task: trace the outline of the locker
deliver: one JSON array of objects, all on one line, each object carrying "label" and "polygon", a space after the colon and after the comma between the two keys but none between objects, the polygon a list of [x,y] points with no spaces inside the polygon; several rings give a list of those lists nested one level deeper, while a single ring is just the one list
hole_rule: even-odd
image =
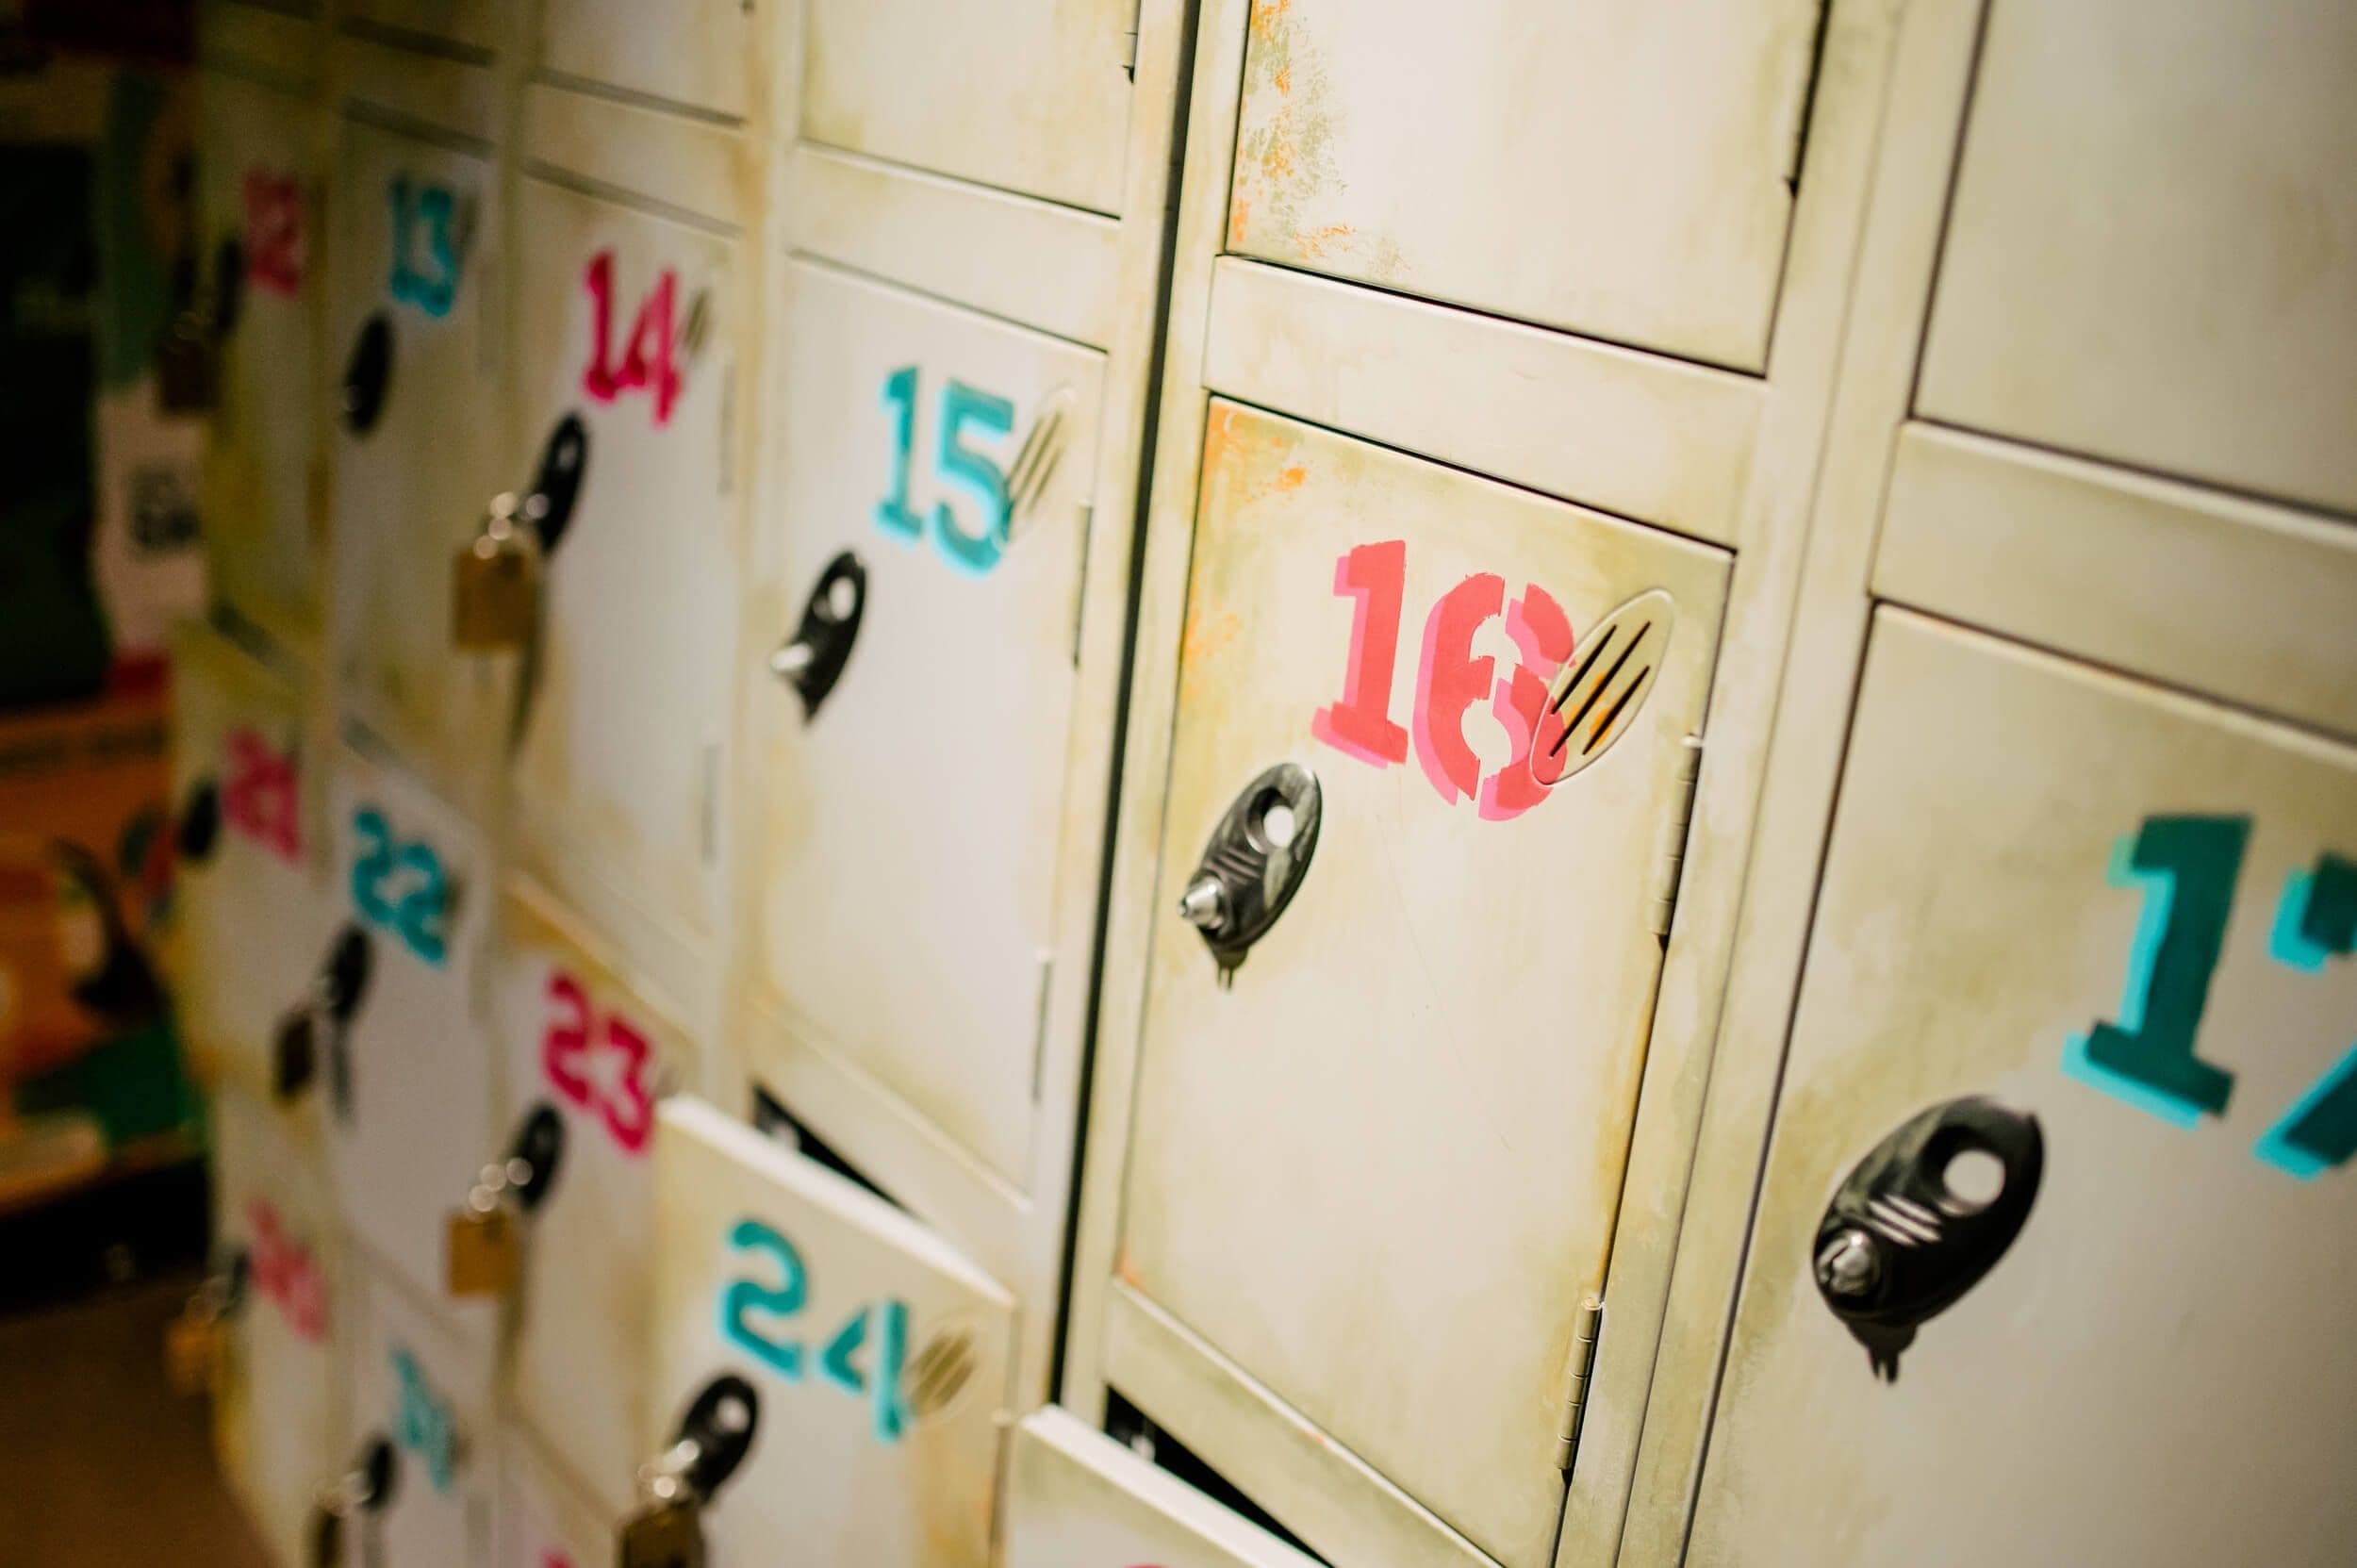
[{"label": "locker", "polygon": [[547,72],[741,120],[750,118],[767,76],[764,9],[742,0],[701,0],[655,11],[628,0],[544,0],[539,25],[538,61]]},{"label": "locker", "polygon": [[206,271],[218,344],[216,400],[205,462],[204,529],[212,599],[299,656],[314,654],[325,599],[325,542],[318,504],[321,458],[317,366],[321,287],[320,116],[312,94],[222,70],[206,70],[201,77],[199,186]]},{"label": "locker", "polygon": [[754,701],[760,998],[785,1022],[785,1037],[758,1036],[753,1049],[821,1054],[849,1065],[1008,1186],[1031,1188],[1036,1079],[1060,921],[1078,917],[1054,900],[1080,660],[1078,643],[1103,361],[1095,352],[815,264],[790,264],[783,309],[789,360],[773,423],[780,488],[758,535],[754,632],[774,652]]},{"label": "locker", "polygon": [[2326,0],[2279,0],[2230,8],[2200,4],[2036,6],[2000,0],[1990,8],[1924,354],[1919,410],[1934,420],[2313,505],[2357,512],[2357,454],[2347,438],[2357,399],[2357,196],[2343,173],[2357,154],[2357,112],[2344,89],[2357,58],[2357,15]]},{"label": "locker", "polygon": [[813,0],[803,8],[801,137],[808,141],[1105,214],[1121,211],[1139,13],[1138,0],[1022,0],[985,10],[907,0]]},{"label": "locker", "polygon": [[1497,1561],[1518,1567],[1549,1560],[1564,1491],[1557,1445],[1579,1303],[1601,1286],[1649,1034],[1662,944],[1729,567],[1724,553],[1216,399],[1211,403],[1177,677],[1177,702],[1113,1291],[1117,1310],[1179,1325],[1190,1363],[1228,1365]]},{"label": "locker", "polygon": [[273,1096],[294,1107],[296,1083],[281,1077],[280,1029],[289,1005],[308,988],[319,956],[316,949],[332,909],[322,871],[321,790],[313,771],[320,758],[304,697],[280,672],[213,631],[190,624],[174,641],[173,802],[177,817],[174,945],[179,1025],[193,1049],[248,1093]]},{"label": "locker", "polygon": [[1752,370],[1762,368],[1783,258],[1819,6],[1814,1],[1640,0],[1489,0],[1453,9],[1443,26],[1403,0],[1252,0],[1225,248],[1276,263],[1690,357]]},{"label": "locker", "polygon": [[543,520],[539,630],[524,660],[522,717],[510,776],[512,836],[519,862],[641,958],[660,941],[663,979],[684,989],[715,967],[722,882],[721,789],[733,693],[739,469],[732,422],[740,366],[750,374],[753,342],[740,286],[741,243],[722,234],[535,176],[519,181],[517,236],[519,358],[509,470],[552,498]]},{"label": "locker", "polygon": [[392,1568],[470,1568],[488,1560],[499,1454],[493,1395],[496,1346],[486,1323],[465,1324],[406,1292],[390,1272],[370,1266],[355,1270],[356,1314],[345,1370],[354,1454],[364,1454],[379,1442],[388,1445],[390,1477],[376,1504],[347,1524],[347,1560]]},{"label": "locker", "polygon": [[[1878,615],[1850,744],[1689,1561],[1828,1567],[1865,1562],[2347,1560],[2357,1521],[2338,1461],[2351,1445],[2352,1364],[2340,1349],[2351,1265],[2330,1245],[2352,1127],[2348,1111],[2357,968],[2345,961],[2357,886],[2357,758],[2347,747],[1894,610]],[[1928,1113],[1979,1099],[2011,1121],[1966,1120],[1856,1180],[1861,1163]],[[1839,1207],[1854,1185],[1869,1209]]]},{"label": "locker", "polygon": [[508,1386],[513,1420],[612,1515],[630,1507],[640,1436],[650,1424],[647,1348],[651,1329],[654,1219],[651,1164],[657,1100],[670,1084],[697,1079],[693,1046],[672,1013],[631,984],[615,959],[537,888],[519,878],[508,884],[492,1005],[512,1124],[547,1107],[561,1114],[566,1131],[553,1183],[527,1218],[519,1280],[508,1331]]},{"label": "locker", "polygon": [[[324,1104],[331,1171],[347,1226],[409,1290],[431,1301],[445,1295],[447,1215],[466,1199],[477,1171],[503,1152],[497,1090],[499,1072],[478,1008],[478,964],[492,916],[492,862],[480,835],[448,806],[404,773],[347,747],[338,757],[328,792],[335,913],[307,947],[326,970],[357,975],[348,1001],[316,1025],[317,1092]],[[470,1319],[486,1315],[476,1304],[444,1304]]]},{"label": "locker", "polygon": [[959,1568],[988,1563],[1015,1312],[1011,1296],[932,1233],[897,1209],[702,1103],[680,1097],[662,1107],[655,1169],[658,1223],[655,1329],[650,1345],[660,1396],[643,1447],[649,1457],[672,1446],[682,1412],[719,1377],[744,1378],[757,1396],[749,1449],[702,1518],[714,1568],[772,1561],[788,1555],[873,1568]]},{"label": "locker", "polygon": [[614,1560],[615,1521],[602,1507],[579,1491],[538,1449],[523,1430],[510,1426],[501,1433],[498,1500],[494,1523],[493,1568],[609,1568]]},{"label": "locker", "polygon": [[216,1254],[235,1261],[243,1283],[231,1320],[225,1376],[217,1387],[214,1409],[215,1445],[224,1476],[277,1563],[307,1563],[307,1532],[321,1453],[333,1451],[343,1430],[337,1347],[346,1333],[338,1230],[316,1154],[298,1147],[272,1108],[240,1086],[223,1086],[210,1106]]},{"label": "locker", "polygon": [[1034,1412],[1016,1430],[1009,1485],[1004,1568],[1128,1568],[1146,1562],[1161,1568],[1313,1568],[1311,1560],[1054,1406]]},{"label": "locker", "polygon": [[360,718],[423,774],[470,804],[496,775],[484,764],[506,739],[515,655],[463,652],[453,646],[453,562],[479,535],[490,497],[531,477],[501,470],[500,401],[485,393],[501,371],[498,171],[488,149],[470,140],[432,139],[350,116],[342,121],[335,177],[330,347],[340,381],[333,495],[335,669],[342,709]]}]

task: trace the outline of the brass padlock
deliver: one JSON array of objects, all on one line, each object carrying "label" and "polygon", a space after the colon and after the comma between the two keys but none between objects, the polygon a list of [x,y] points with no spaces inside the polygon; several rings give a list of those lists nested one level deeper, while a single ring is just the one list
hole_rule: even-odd
[{"label": "brass padlock", "polygon": [[226,1266],[207,1278],[190,1296],[181,1312],[167,1327],[164,1345],[167,1376],[174,1390],[185,1396],[207,1393],[218,1383],[228,1354],[228,1321],[242,1301],[245,1284],[245,1257],[241,1251],[232,1257]]},{"label": "brass padlock", "polygon": [[565,1141],[564,1120],[552,1105],[544,1102],[536,1106],[520,1124],[505,1159],[482,1170],[464,1205],[449,1215],[446,1241],[446,1288],[454,1296],[504,1296],[513,1290],[520,1275],[524,1221],[549,1195],[562,1163]]},{"label": "brass padlock", "polygon": [[511,492],[495,497],[477,536],[454,558],[453,582],[452,637],[454,648],[469,653],[521,651],[530,642],[537,623],[540,588],[541,551],[530,506]]},{"label": "brass padlock", "polygon": [[200,312],[190,309],[178,314],[157,341],[155,362],[159,405],[168,414],[191,414],[208,411],[215,405],[219,377],[218,354],[211,324]]},{"label": "brass padlock", "polygon": [[683,1416],[669,1449],[638,1470],[638,1488],[647,1504],[623,1522],[618,1543],[618,1568],[703,1568],[707,1557],[701,1518],[706,1502],[733,1474],[749,1453],[759,1418],[759,1396],[743,1378],[729,1373],[704,1385]]},{"label": "brass padlock", "polygon": [[652,1503],[631,1517],[622,1525],[617,1568],[704,1568],[706,1555],[701,1522],[701,1504],[690,1494]]},{"label": "brass padlock", "polygon": [[513,1289],[520,1271],[520,1241],[514,1213],[494,1197],[489,1208],[475,1208],[472,1203],[449,1214],[446,1237],[446,1286],[450,1295],[462,1297],[505,1295]]}]

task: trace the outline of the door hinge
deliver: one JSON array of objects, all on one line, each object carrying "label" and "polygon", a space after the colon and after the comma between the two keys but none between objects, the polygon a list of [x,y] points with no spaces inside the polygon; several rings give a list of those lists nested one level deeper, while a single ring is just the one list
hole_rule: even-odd
[{"label": "door hinge", "polygon": [[1138,43],[1141,22],[1143,0],[1132,0],[1131,12],[1122,42],[1121,62],[1126,74],[1134,82],[1138,50]]},{"label": "door hinge", "polygon": [[1653,934],[1666,940],[1673,920],[1690,831],[1704,743],[1700,734],[1688,734],[1683,740],[1674,776],[1670,786],[1672,794],[1660,855],[1650,892],[1649,928]]},{"label": "door hinge", "polygon": [[1083,503],[1080,508],[1081,541],[1071,606],[1070,628],[1070,665],[1077,670],[1081,662],[1087,576],[1091,550],[1093,545],[1093,503]]},{"label": "door hinge", "polygon": [[1574,1331],[1568,1360],[1566,1395],[1557,1442],[1557,1467],[1568,1477],[1574,1465],[1583,1422],[1592,1367],[1600,1333],[1604,1306],[1601,1296],[1591,1294],[1583,1298],[1574,1326]]}]

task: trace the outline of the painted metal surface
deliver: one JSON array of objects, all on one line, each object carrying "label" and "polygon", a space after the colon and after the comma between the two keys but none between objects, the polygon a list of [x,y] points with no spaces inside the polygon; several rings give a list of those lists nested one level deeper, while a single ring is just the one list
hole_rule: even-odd
[{"label": "painted metal surface", "polygon": [[764,7],[742,0],[691,0],[691,4],[651,8],[631,0],[544,0],[539,18],[539,62],[551,72],[738,119],[748,118],[762,85]]},{"label": "painted metal surface", "polygon": [[[1116,1277],[1504,1563],[1544,1561],[1563,1494],[1554,1451],[1575,1307],[1604,1272],[1661,957],[1654,903],[1686,809],[1678,772],[1706,691],[1728,566],[1722,553],[1217,401],[1211,404],[1180,662],[1158,904]],[[1177,908],[1178,883],[1244,782],[1281,759],[1314,769],[1324,800],[1314,860],[1292,904],[1223,986],[1219,963]],[[1547,685],[1609,611],[1655,587],[1675,601],[1676,625],[1643,706],[1582,718],[1574,744],[1607,730],[1612,753],[1551,793],[1530,772],[1554,734],[1541,712]]]},{"label": "painted metal surface", "polygon": [[507,1388],[514,1420],[607,1510],[618,1514],[632,1505],[641,1434],[649,1424],[654,1218],[651,1166],[657,1098],[672,1081],[694,1081],[692,1046],[668,1011],[628,983],[616,961],[547,896],[520,879],[508,883],[489,1011],[503,1065],[509,1125],[542,1104],[563,1115],[567,1133],[558,1179],[527,1220],[522,1271],[508,1331]]},{"label": "painted metal surface", "polygon": [[380,1436],[394,1445],[394,1482],[382,1507],[347,1534],[356,1551],[349,1560],[384,1568],[474,1568],[489,1554],[499,1445],[492,1401],[497,1343],[486,1320],[462,1321],[426,1305],[381,1269],[360,1265],[353,1273],[354,1323],[345,1360],[347,1415],[351,1438],[343,1453],[323,1451],[321,1469],[332,1476],[360,1445]]},{"label": "painted metal surface", "polygon": [[1034,1411],[1016,1430],[1009,1478],[1004,1568],[1310,1568],[1311,1560],[1057,1407]]},{"label": "painted metal surface", "polygon": [[680,1096],[663,1107],[657,1151],[657,1307],[650,1349],[659,1395],[642,1447],[649,1456],[669,1446],[680,1413],[712,1378],[730,1372],[750,1379],[760,1406],[750,1452],[703,1517],[715,1568],[768,1562],[787,1554],[873,1568],[979,1568],[989,1561],[1015,1309],[1006,1293],[910,1216],[702,1103]]},{"label": "painted metal surface", "polygon": [[811,0],[803,8],[801,135],[806,140],[1108,214],[1121,210],[1138,15],[1137,0],[1020,0],[985,8],[931,5],[919,0]]},{"label": "painted metal surface", "polygon": [[609,1568],[615,1560],[613,1519],[602,1505],[585,1494],[518,1428],[503,1428],[499,1446],[498,1492],[493,1527],[492,1568]]},{"label": "painted metal surface", "polygon": [[1010,1187],[1030,1188],[1037,1055],[1061,910],[1054,896],[1064,810],[1102,358],[1065,343],[812,264],[793,266],[783,303],[793,356],[772,424],[781,485],[758,536],[753,635],[774,649],[796,638],[815,587],[847,551],[864,571],[865,599],[840,675],[816,710],[793,681],[756,675],[759,984],[801,1049],[831,1052],[871,1078]]},{"label": "painted metal surface", "polygon": [[308,1524],[322,1455],[333,1451],[343,1434],[338,1347],[347,1338],[338,1220],[317,1158],[292,1139],[282,1116],[250,1092],[230,1086],[217,1092],[210,1105],[216,1256],[244,1255],[246,1290],[231,1326],[226,1376],[214,1392],[215,1443],[224,1475],[276,1561],[290,1565],[307,1562]]},{"label": "painted metal surface", "polygon": [[2331,0],[2276,0],[2224,8],[2192,0],[2052,6],[1996,0],[1989,11],[1923,360],[1920,411],[1942,421],[2343,512],[2357,510],[2357,449],[2347,439],[2357,407],[2357,198],[2345,172],[2357,157],[2357,111],[2346,86],[2357,60],[2357,14]]},{"label": "painted metal surface", "polygon": [[317,156],[319,112],[312,98],[222,71],[201,75],[200,155],[197,162],[202,239],[217,272],[225,259],[235,274],[235,318],[220,345],[218,402],[210,422],[203,502],[207,569],[212,598],[298,652],[313,649],[325,605],[325,543],[319,505],[318,349],[324,274],[323,172]]},{"label": "painted metal surface", "polygon": [[[493,911],[492,861],[481,838],[456,813],[401,770],[346,749],[339,751],[328,790],[333,913],[308,949],[324,954],[341,931],[359,932],[371,952],[366,986],[337,1047],[323,1041],[316,1092],[324,1102],[331,1171],[349,1229],[419,1296],[438,1301],[445,1287],[445,1220],[485,1164],[502,1152],[506,1130],[498,1114],[498,1069],[477,1005],[478,970]],[[452,1312],[487,1320],[492,1309],[471,1302]],[[334,1052],[343,1055],[341,1090]]]},{"label": "painted metal surface", "polygon": [[199,1055],[250,1093],[268,1094],[274,1079],[273,1040],[286,1011],[309,984],[334,906],[323,872],[319,747],[312,744],[306,702],[287,678],[215,633],[190,625],[174,638],[173,801],[178,814],[209,816],[212,827],[198,854],[183,831],[173,895],[174,992],[179,1028]]},{"label": "painted metal surface", "polygon": [[[342,124],[335,178],[328,354],[347,388],[334,442],[332,662],[340,704],[394,745],[406,761],[456,795],[486,795],[497,775],[486,764],[505,738],[514,657],[459,653],[451,644],[453,559],[475,536],[492,493],[530,479],[501,469],[501,402],[485,396],[486,382],[500,373],[498,267],[502,229],[496,166],[489,157],[348,118]],[[384,342],[384,373],[362,378],[375,393],[373,422],[354,430],[353,371],[371,324]]]},{"label": "painted metal surface", "polygon": [[[717,940],[723,773],[732,709],[738,557],[732,414],[740,365],[750,354],[733,279],[739,245],[710,232],[536,178],[519,181],[516,236],[518,357],[506,485],[529,488],[569,420],[586,443],[571,509],[546,551],[537,640],[523,661],[522,723],[510,771],[512,839],[518,862],[617,936],[644,926],[707,964]],[[689,965],[667,955],[658,972],[668,978]]]},{"label": "painted metal surface", "polygon": [[342,19],[480,51],[493,51],[505,43],[517,9],[497,0],[344,0],[339,11]]},{"label": "painted metal surface", "polygon": [[[2356,757],[2347,748],[1899,612],[1878,617],[1842,787],[1689,1561],[1840,1568],[1871,1562],[2344,1560],[2357,1541],[2357,1519],[2337,1460],[2351,1444],[2357,1378],[2340,1345],[2352,1268],[2339,1246],[2357,968],[2347,960],[2357,834]],[[2036,1116],[2045,1172],[2019,1239],[1981,1281],[1917,1330],[1887,1381],[1820,1296],[1811,1251],[1829,1192],[1885,1133],[1931,1104],[1976,1094]]]},{"label": "painted metal surface", "polygon": [[1251,256],[1593,336],[1746,369],[1762,368],[1792,202],[1791,176],[1820,8],[1814,1],[1485,0],[1454,8],[1441,25],[1403,0],[1253,0],[1225,247]]}]

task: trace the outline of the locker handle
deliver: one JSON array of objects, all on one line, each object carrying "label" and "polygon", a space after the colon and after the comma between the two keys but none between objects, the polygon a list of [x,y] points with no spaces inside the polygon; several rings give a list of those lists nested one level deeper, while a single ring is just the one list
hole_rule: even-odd
[{"label": "locker handle", "polygon": [[805,723],[812,719],[840,679],[859,632],[864,614],[866,586],[866,569],[855,552],[844,551],[832,559],[812,589],[795,635],[774,652],[767,662],[771,672],[791,686],[803,703]]},{"label": "locker handle", "polygon": [[578,412],[568,412],[553,427],[545,441],[536,472],[522,511],[534,525],[544,560],[552,556],[571,522],[585,472],[589,448],[587,429]]},{"label": "locker handle", "polygon": [[374,429],[382,415],[393,370],[395,343],[389,315],[381,310],[371,314],[362,325],[346,362],[341,387],[341,420],[346,430],[354,437],[365,437]]},{"label": "locker handle", "polygon": [[398,1488],[399,1469],[396,1450],[389,1438],[380,1433],[372,1435],[364,1445],[357,1462],[341,1476],[321,1487],[315,1498],[311,1549],[312,1568],[338,1568],[345,1561],[344,1540],[347,1526],[357,1516],[377,1514],[388,1506]]},{"label": "locker handle", "polygon": [[216,846],[223,818],[219,787],[215,780],[208,775],[192,782],[184,800],[174,830],[174,847],[181,861],[196,865],[206,863]]},{"label": "locker handle", "polygon": [[1323,795],[1315,774],[1291,761],[1265,769],[1245,786],[1222,817],[1179,900],[1178,914],[1197,930],[1219,966],[1219,982],[1225,988],[1250,949],[1284,913],[1306,876],[1317,845]]},{"label": "locker handle", "polygon": [[316,1075],[321,1034],[328,1035],[333,1081],[339,1114],[349,1110],[349,1076],[344,1058],[343,1033],[367,994],[373,966],[373,945],[365,931],[350,923],[340,929],[321,968],[304,996],[283,1015],[273,1041],[272,1093],[280,1104],[289,1103],[309,1086]]},{"label": "locker handle", "polygon": [[[1899,1354],[1912,1343],[1919,1326],[1950,1307],[1991,1271],[2021,1232],[2042,1177],[2043,1141],[2037,1119],[1980,1097],[1967,1097],[1930,1107],[1896,1129],[1854,1166],[1827,1206],[1813,1241],[1813,1272],[1825,1304],[1866,1347],[1877,1377],[1895,1381]],[[1952,1165],[1970,1153],[1994,1158],[2001,1170],[2001,1186],[1986,1201],[1958,1191],[1948,1180]]]}]

